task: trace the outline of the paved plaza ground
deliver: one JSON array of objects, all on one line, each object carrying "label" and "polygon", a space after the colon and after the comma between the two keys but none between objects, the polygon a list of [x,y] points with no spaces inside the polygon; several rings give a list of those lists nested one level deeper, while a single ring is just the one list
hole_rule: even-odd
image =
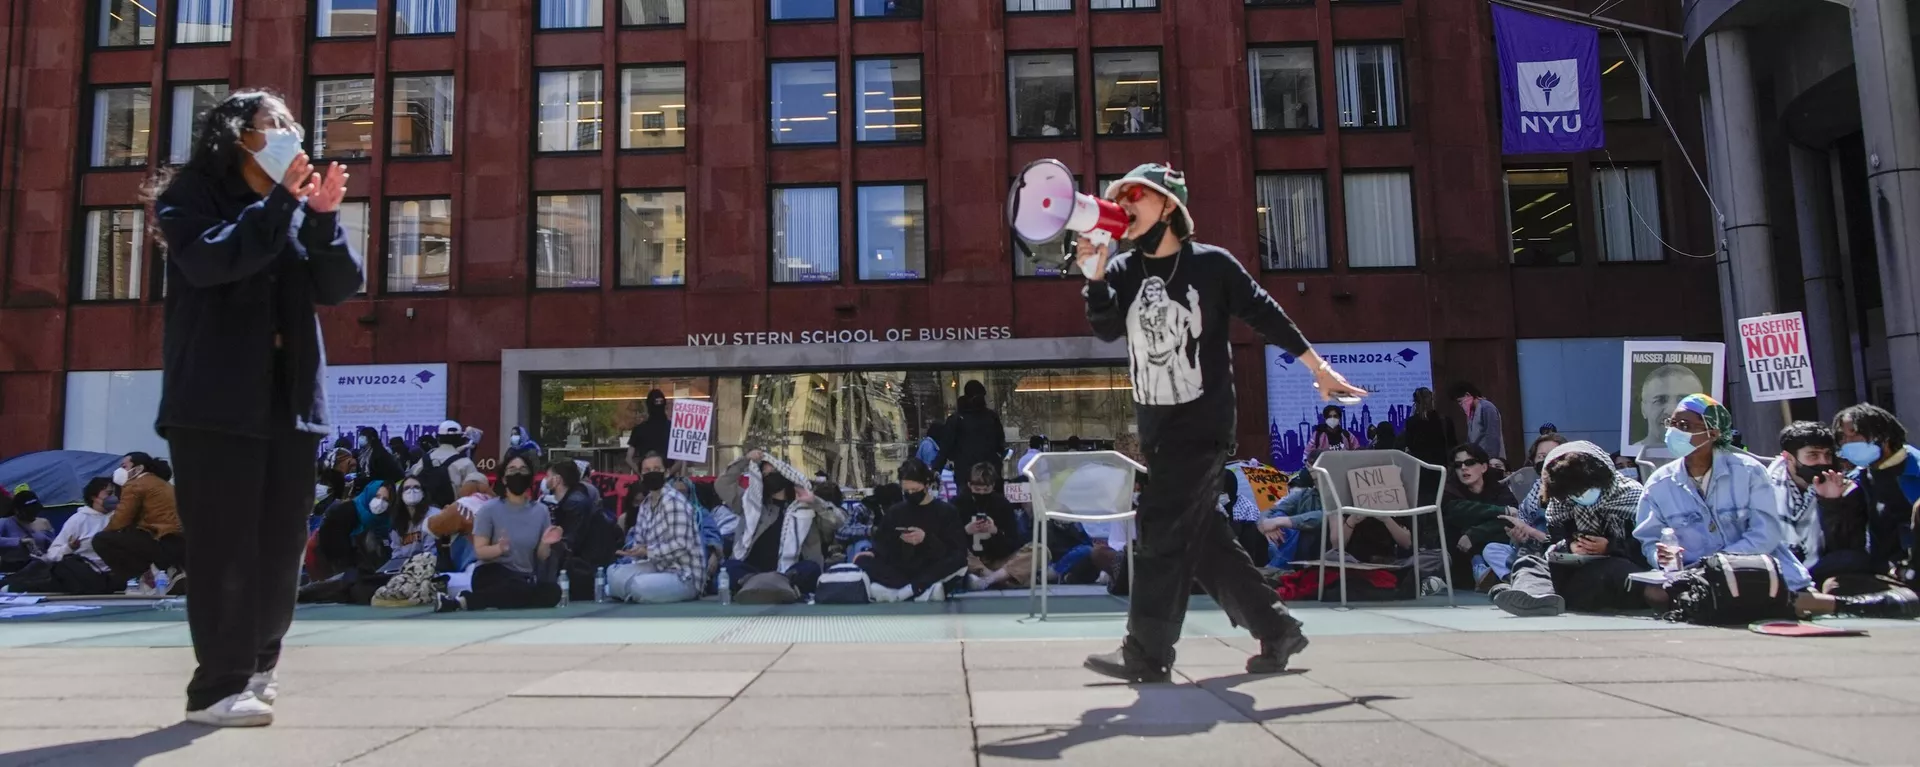
[{"label": "paved plaza ground", "polygon": [[704,604],[664,607],[582,604],[556,610],[447,615],[353,607],[302,607],[282,665],[282,700],[270,729],[218,731],[181,723],[182,688],[192,666],[182,614],[125,603],[83,613],[0,621],[0,765],[619,765],[819,765],[826,767],[1082,764],[1121,767],[1136,765],[1771,765],[1920,764],[1920,627],[1907,622],[1842,621],[1871,633],[1863,638],[1791,639],[1617,617],[1510,618],[1465,593],[1456,609],[1440,598],[1344,611],[1310,603],[1299,609],[1314,643],[1286,676],[1248,677],[1239,668],[1253,647],[1209,601],[1197,599],[1177,668],[1181,683],[1132,687],[1108,684],[1078,667],[1085,653],[1113,649],[1123,627],[1123,602],[1105,597],[1056,598],[1051,621],[1028,621],[1026,599],[989,597],[926,605],[753,607]]}]

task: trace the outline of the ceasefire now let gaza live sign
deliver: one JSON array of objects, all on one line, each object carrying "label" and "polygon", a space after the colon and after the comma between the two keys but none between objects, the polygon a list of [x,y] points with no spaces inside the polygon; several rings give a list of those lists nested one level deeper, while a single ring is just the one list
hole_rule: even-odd
[{"label": "ceasefire now let gaza live sign", "polygon": [[712,402],[690,399],[674,399],[670,419],[671,424],[667,456],[670,460],[683,461],[699,464],[707,461],[713,409]]},{"label": "ceasefire now let gaza live sign", "polygon": [[1804,318],[1800,311],[1741,319],[1739,323],[1740,346],[1743,350],[1750,391],[1755,402],[1768,402],[1815,397],[1816,391]]}]

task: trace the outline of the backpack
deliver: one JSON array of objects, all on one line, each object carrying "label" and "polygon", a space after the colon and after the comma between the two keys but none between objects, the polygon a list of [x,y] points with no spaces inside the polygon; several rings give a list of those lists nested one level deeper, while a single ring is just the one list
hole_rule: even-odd
[{"label": "backpack", "polygon": [[434,506],[445,508],[455,503],[455,490],[449,470],[450,464],[460,459],[461,454],[456,452],[439,464],[434,464],[430,454],[422,459],[424,466],[418,477],[429,503]]},{"label": "backpack", "polygon": [[1777,561],[1770,555],[1733,555],[1721,553],[1704,558],[1693,568],[1681,574],[1668,589],[1675,594],[1672,607],[1663,617],[1669,620],[1704,625],[1743,625],[1758,621],[1796,618],[1792,591],[1786,586]]},{"label": "backpack", "polygon": [[870,580],[866,572],[857,565],[849,564],[835,564],[820,576],[815,594],[815,603],[820,604],[868,604],[870,600],[869,590]]}]

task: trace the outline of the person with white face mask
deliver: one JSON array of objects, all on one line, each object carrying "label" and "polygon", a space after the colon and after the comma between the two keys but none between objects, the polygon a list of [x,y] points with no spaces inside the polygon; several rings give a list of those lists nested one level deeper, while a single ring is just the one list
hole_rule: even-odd
[{"label": "person with white face mask", "polygon": [[433,539],[426,529],[426,520],[440,511],[428,503],[423,486],[417,478],[409,477],[400,483],[399,501],[389,512],[391,520],[390,546],[392,559],[403,559],[426,550],[432,545]]},{"label": "person with white face mask", "polygon": [[1528,501],[1544,504],[1544,530],[1515,516],[1502,517],[1509,523],[1517,555],[1507,582],[1494,586],[1489,594],[1494,604],[1509,613],[1521,617],[1557,615],[1566,610],[1629,609],[1640,606],[1640,594],[1628,587],[1627,576],[1648,567],[1633,533],[1642,486],[1616,472],[1606,451],[1591,442],[1577,441],[1555,446],[1541,461],[1543,472]]},{"label": "person with white face mask", "polygon": [[300,120],[270,92],[246,88],[233,93],[201,117],[186,164],[155,176],[154,219],[166,242],[166,297],[162,389],[155,429],[168,443],[177,471],[176,491],[195,581],[222,586],[193,596],[186,610],[199,666],[187,688],[187,719],[215,726],[270,725],[281,641],[291,622],[315,479],[318,439],[332,432],[324,405],[326,377],[316,306],[340,304],[355,295],[364,281],[363,264],[338,216],[349,176],[338,163],[317,170],[303,153]]},{"label": "person with white face mask", "polygon": [[170,594],[186,594],[186,579],[184,574],[186,543],[176,505],[175,490],[161,474],[168,472],[163,463],[145,453],[136,452],[127,455],[114,473],[113,482],[118,488],[119,503],[111,510],[111,518],[102,532],[95,536],[93,548],[112,570],[117,584],[140,579],[139,595],[155,595],[153,570],[167,572]]},{"label": "person with white face mask", "polygon": [[1333,450],[1360,450],[1360,444],[1355,434],[1344,427],[1344,409],[1336,405],[1326,405],[1321,412],[1321,423],[1314,427],[1312,436],[1307,449],[1311,454]]}]

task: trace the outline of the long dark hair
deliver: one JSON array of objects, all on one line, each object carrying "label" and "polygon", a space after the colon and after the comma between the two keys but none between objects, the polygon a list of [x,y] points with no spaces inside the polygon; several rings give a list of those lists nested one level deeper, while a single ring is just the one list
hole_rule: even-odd
[{"label": "long dark hair", "polygon": [[[393,514],[392,527],[405,535],[412,532],[415,525],[426,520],[431,510],[431,502],[424,494],[424,486],[417,477],[407,477],[401,481],[394,491]],[[415,507],[406,503],[403,496],[410,482],[414,488],[421,489],[423,493],[421,502]]]},{"label": "long dark hair", "polygon": [[146,221],[157,222],[151,203],[163,195],[180,174],[196,174],[211,178],[222,178],[240,173],[249,154],[241,141],[246,132],[252,130],[257,117],[263,112],[273,115],[282,126],[305,135],[300,122],[277,93],[264,89],[248,89],[235,92],[213,107],[196,122],[189,159],[178,169],[161,168],[155,171],[146,185],[144,196],[149,208]]}]

